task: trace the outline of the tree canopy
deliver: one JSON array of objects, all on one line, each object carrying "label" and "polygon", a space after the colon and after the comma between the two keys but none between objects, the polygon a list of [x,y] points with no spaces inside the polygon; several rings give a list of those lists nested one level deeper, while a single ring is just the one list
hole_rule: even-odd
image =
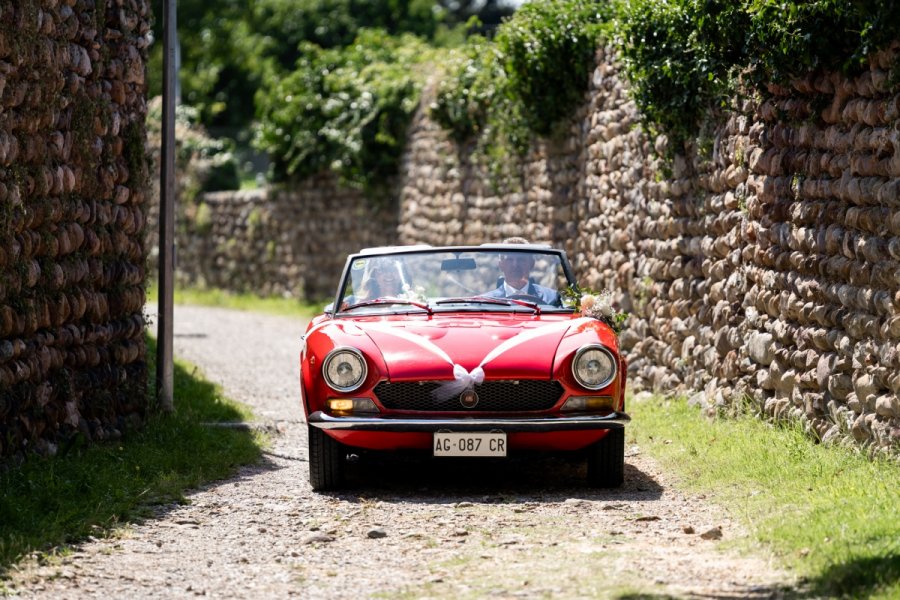
[{"label": "tree canopy", "polygon": [[[503,0],[261,0],[249,3],[232,0],[178,0],[178,23],[181,57],[180,78],[183,102],[198,109],[201,121],[208,126],[246,127],[255,115],[254,95],[266,79],[290,74],[310,43],[324,49],[345,47],[353,42],[361,29],[380,29],[391,35],[412,34],[441,46],[463,37],[458,33],[454,34],[451,29],[467,22],[470,17],[480,17],[487,26],[497,25],[502,17],[512,12],[514,6]],[[150,96],[161,93],[161,44],[155,44],[151,54],[150,77]],[[162,39],[162,0],[152,0],[156,19],[154,34],[156,39]]]}]

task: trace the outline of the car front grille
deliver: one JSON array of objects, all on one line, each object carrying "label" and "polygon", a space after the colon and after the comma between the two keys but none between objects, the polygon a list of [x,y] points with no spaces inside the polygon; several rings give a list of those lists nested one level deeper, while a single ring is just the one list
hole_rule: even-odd
[{"label": "car front grille", "polygon": [[391,383],[384,380],[376,386],[374,392],[385,408],[396,410],[442,412],[470,411],[475,412],[514,412],[547,410],[553,407],[563,394],[563,387],[556,381],[532,380],[487,381],[473,387],[480,399],[474,408],[464,408],[460,402],[458,394],[446,399],[435,399],[432,392],[448,381],[401,382]]}]

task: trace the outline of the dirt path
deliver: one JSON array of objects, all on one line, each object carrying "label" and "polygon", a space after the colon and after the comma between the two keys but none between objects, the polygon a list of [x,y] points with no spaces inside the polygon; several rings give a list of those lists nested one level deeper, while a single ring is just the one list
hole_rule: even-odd
[{"label": "dirt path", "polygon": [[[222,383],[227,395],[252,405],[261,420],[286,421],[284,433],[275,438],[273,452],[300,460],[268,455],[260,465],[243,469],[234,479],[213,484],[190,495],[190,504],[161,507],[157,518],[126,528],[115,539],[89,541],[56,565],[23,564],[11,587],[24,597],[72,598],[91,597],[261,597],[344,598],[571,597],[632,598],[642,593],[667,597],[774,598],[789,579],[761,557],[744,557],[729,549],[743,534],[738,526],[701,498],[684,495],[672,488],[670,478],[628,441],[624,488],[612,492],[584,488],[582,465],[554,458],[492,462],[424,462],[401,458],[356,465],[352,474],[356,487],[339,494],[313,494],[307,482],[306,433],[297,401],[297,354],[302,321],[215,309],[176,307],[175,354],[200,365],[209,379]],[[699,535],[718,526],[723,539],[704,539]]]}]

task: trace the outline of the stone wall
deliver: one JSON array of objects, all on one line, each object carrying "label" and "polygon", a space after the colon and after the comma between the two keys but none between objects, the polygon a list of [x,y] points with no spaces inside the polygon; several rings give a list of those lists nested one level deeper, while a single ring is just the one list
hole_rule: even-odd
[{"label": "stone wall", "polygon": [[322,300],[333,296],[347,255],[366,247],[397,244],[397,212],[395,203],[378,204],[367,201],[359,192],[340,187],[329,177],[323,176],[307,180],[288,189],[208,193],[196,204],[189,204],[181,211],[176,238],[176,276],[179,283],[220,288],[234,291]]},{"label": "stone wall", "polygon": [[147,408],[147,394],[143,315],[145,266],[143,239],[147,172],[144,156],[145,81],[144,72],[151,10],[146,0],[23,0],[0,3],[0,458],[31,449],[53,454],[60,439],[72,439],[77,432],[95,440],[118,436],[126,425],[139,423]]},{"label": "stone wall", "polygon": [[424,112],[415,121],[402,174],[400,230],[402,243],[480,243],[520,235],[566,248],[582,284],[615,291],[620,306],[632,315],[620,339],[629,359],[630,381],[638,388],[690,394],[712,410],[751,400],[768,415],[797,417],[822,439],[852,437],[886,447],[900,442],[900,93],[888,85],[888,71],[897,60],[898,48],[873,56],[869,71],[852,80],[825,74],[795,82],[790,88],[771,87],[768,100],[747,101],[739,109],[713,120],[714,129],[691,156],[663,162],[666,139],[647,139],[638,126],[639,116],[612,57],[601,51],[583,110],[573,118],[566,141],[537,145],[520,167],[521,191],[492,193],[489,173],[472,166],[467,148],[458,148]]},{"label": "stone wall", "polygon": [[900,46],[873,56],[869,70],[853,80],[825,74],[794,82],[790,88],[771,87],[765,100],[746,100],[733,111],[711,118],[709,132],[689,155],[664,160],[667,140],[646,137],[613,55],[601,50],[585,101],[560,140],[539,142],[496,191],[492,176],[421,110],[412,125],[398,183],[399,208],[372,209],[363,199],[320,177],[294,191],[250,196],[208,195],[205,233],[195,228],[179,239],[179,269],[184,279],[228,288],[313,296],[331,293],[345,255],[364,246],[396,243],[477,244],[519,235],[566,249],[583,286],[614,290],[620,307],[631,315],[620,340],[628,355],[630,380],[636,388],[689,394],[711,411],[751,403],[767,415],[799,417],[815,435],[890,446],[900,443],[900,122],[900,94],[887,83]]}]

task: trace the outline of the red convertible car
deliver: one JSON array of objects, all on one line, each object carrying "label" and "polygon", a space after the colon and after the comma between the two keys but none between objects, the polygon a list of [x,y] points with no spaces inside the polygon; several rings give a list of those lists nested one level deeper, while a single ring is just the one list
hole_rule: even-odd
[{"label": "red convertible car", "polygon": [[504,457],[525,450],[585,452],[590,485],[612,488],[623,483],[624,427],[630,420],[624,405],[626,365],[619,353],[616,333],[605,321],[582,315],[566,291],[576,284],[564,252],[544,246],[519,244],[448,247],[413,246],[367,249],[348,258],[334,303],[311,322],[303,338],[301,354],[301,397],[308,424],[310,482],[314,490],[336,489],[342,484],[347,456],[365,450],[386,451],[408,449],[428,450],[435,457]]}]

